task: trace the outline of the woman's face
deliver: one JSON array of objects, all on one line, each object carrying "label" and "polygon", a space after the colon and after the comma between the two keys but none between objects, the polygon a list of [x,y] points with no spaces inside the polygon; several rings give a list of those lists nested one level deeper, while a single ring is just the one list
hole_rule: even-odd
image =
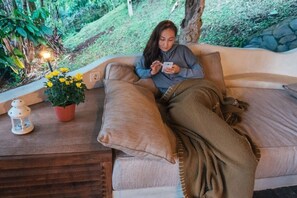
[{"label": "woman's face", "polygon": [[162,51],[166,52],[166,51],[170,50],[175,42],[175,34],[174,30],[168,28],[168,29],[163,30],[161,33],[159,41],[159,47]]}]

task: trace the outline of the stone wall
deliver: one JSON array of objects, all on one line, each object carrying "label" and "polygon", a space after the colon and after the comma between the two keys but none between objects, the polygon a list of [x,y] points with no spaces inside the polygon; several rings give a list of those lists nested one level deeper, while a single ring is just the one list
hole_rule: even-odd
[{"label": "stone wall", "polygon": [[286,19],[278,24],[270,27],[271,28],[266,29],[259,34],[258,35],[254,35],[248,42],[248,44],[243,48],[262,48],[277,52],[282,52],[297,48],[297,19],[296,17],[294,18]]}]

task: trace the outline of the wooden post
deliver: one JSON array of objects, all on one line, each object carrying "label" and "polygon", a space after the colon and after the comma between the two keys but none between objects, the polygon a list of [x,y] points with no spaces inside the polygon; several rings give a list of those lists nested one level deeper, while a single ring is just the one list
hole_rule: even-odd
[{"label": "wooden post", "polygon": [[128,12],[128,13],[130,17],[133,16],[133,11],[132,4],[132,0],[127,0]]}]

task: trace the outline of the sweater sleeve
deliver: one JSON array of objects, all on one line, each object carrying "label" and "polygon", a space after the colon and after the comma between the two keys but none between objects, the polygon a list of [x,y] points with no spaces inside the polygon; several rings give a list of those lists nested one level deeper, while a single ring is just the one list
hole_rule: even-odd
[{"label": "sweater sleeve", "polygon": [[144,57],[142,56],[138,62],[136,64],[136,68],[135,68],[137,75],[141,78],[150,78],[151,76],[150,69],[146,69],[144,63]]},{"label": "sweater sleeve", "polygon": [[188,68],[186,68],[182,67],[179,73],[179,75],[185,78],[204,78],[204,74],[203,69],[199,63],[198,62],[196,57],[188,47],[185,47],[184,49],[184,53],[183,55],[186,62],[188,66]]}]

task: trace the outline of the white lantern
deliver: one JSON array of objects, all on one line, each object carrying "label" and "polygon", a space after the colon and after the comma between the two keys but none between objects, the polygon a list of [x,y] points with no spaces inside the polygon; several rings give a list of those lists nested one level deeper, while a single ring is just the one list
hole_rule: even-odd
[{"label": "white lantern", "polygon": [[34,129],[34,127],[30,119],[29,118],[30,112],[31,114],[31,109],[27,106],[25,106],[25,102],[24,101],[20,99],[16,99],[11,102],[12,108],[8,111],[8,115],[10,116],[12,124],[12,129],[11,131],[15,134],[19,135],[26,134],[30,132]]}]

